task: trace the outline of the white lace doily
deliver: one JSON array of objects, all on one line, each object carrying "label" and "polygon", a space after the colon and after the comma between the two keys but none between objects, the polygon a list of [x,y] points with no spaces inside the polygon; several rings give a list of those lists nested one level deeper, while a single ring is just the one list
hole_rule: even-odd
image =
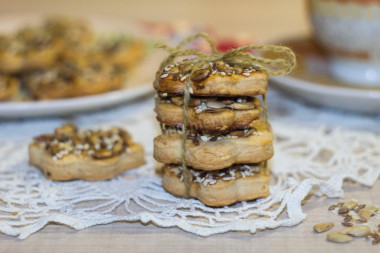
[{"label": "white lace doily", "polygon": [[[36,232],[51,222],[63,224],[78,230],[100,224],[105,224],[117,221],[133,221],[145,223],[151,222],[161,227],[171,227],[176,226],[186,231],[203,236],[232,231],[246,231],[254,233],[258,230],[283,226],[290,226],[300,223],[306,216],[301,207],[301,201],[311,192],[320,195],[324,194],[330,197],[338,197],[343,195],[342,185],[344,179],[348,178],[370,187],[380,175],[380,137],[377,133],[380,118],[350,115],[332,111],[323,111],[284,99],[280,93],[272,92],[267,96],[273,99],[272,103],[271,119],[276,138],[275,145],[275,155],[271,162],[273,181],[269,198],[245,202],[222,208],[211,208],[194,199],[184,199],[175,197],[165,192],[160,185],[160,179],[154,175],[154,162],[152,158],[152,140],[157,133],[152,101],[141,102],[105,111],[68,118],[43,119],[30,121],[2,122],[0,126],[0,232],[24,239]],[[135,140],[145,145],[148,164],[111,180],[96,182],[73,181],[69,182],[53,182],[44,178],[40,171],[28,165],[27,146],[33,136],[50,131],[66,120],[73,121],[82,127],[95,127],[103,124],[125,126],[133,135]],[[349,130],[364,126],[369,131]],[[323,123],[329,126],[316,128]],[[344,124],[343,130],[335,127]]]}]

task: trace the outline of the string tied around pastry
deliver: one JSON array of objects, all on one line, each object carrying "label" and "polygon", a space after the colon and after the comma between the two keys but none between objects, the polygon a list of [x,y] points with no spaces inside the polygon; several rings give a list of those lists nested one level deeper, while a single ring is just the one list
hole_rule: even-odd
[{"label": "string tied around pastry", "polygon": [[[185,84],[184,91],[183,116],[183,120],[181,138],[181,162],[182,170],[185,186],[185,198],[189,198],[191,189],[192,175],[187,167],[186,156],[186,142],[188,131],[187,129],[189,116],[188,111],[190,96],[191,77],[195,70],[199,69],[203,62],[207,62],[221,60],[227,63],[233,63],[237,65],[253,67],[255,69],[271,75],[285,75],[291,72],[294,68],[296,64],[296,57],[293,51],[288,47],[273,45],[257,45],[253,44],[232,49],[226,52],[221,52],[217,50],[215,44],[207,34],[203,33],[199,33],[187,37],[180,41],[175,48],[169,46],[163,43],[156,42],[155,47],[167,51],[170,55],[160,64],[160,70],[173,63],[179,57],[190,56],[194,57],[187,59],[187,63],[193,65],[191,72]],[[203,38],[209,45],[211,49],[211,53],[206,53],[196,49],[189,49],[183,48],[187,45],[198,38]],[[248,51],[257,50],[272,53],[280,56],[277,58],[268,58],[260,56],[256,56]],[[268,124],[267,108],[265,95],[263,95],[263,103],[265,120]]]}]

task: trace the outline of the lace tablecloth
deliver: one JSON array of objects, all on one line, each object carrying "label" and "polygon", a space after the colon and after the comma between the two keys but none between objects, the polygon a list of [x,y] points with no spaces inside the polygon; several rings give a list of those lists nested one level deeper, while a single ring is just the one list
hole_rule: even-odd
[{"label": "lace tablecloth", "polygon": [[[0,231],[23,239],[36,232],[50,222],[64,224],[78,230],[100,224],[105,224],[117,221],[133,221],[145,223],[151,222],[161,227],[171,227],[176,226],[186,231],[203,236],[232,231],[248,231],[252,233],[264,229],[299,224],[306,216],[301,207],[301,201],[311,192],[317,195],[326,195],[330,197],[338,197],[344,194],[342,188],[343,180],[348,178],[368,186],[373,185],[380,175],[380,115],[364,116],[308,106],[290,99],[284,94],[274,90],[268,93],[269,114],[275,135],[275,155],[271,162],[273,181],[269,198],[246,202],[223,208],[210,208],[193,199],[187,200],[175,197],[165,192],[160,185],[160,178],[154,174],[155,166],[152,156],[153,146],[152,141],[158,130],[154,115],[152,98],[111,109],[68,117],[13,121],[4,121],[0,123]],[[97,127],[103,125],[115,125],[124,127],[130,131],[136,141],[144,144],[148,163],[140,169],[127,172],[115,179],[98,182],[73,181],[69,182],[52,182],[44,178],[41,172],[27,164],[27,143],[38,134],[50,132],[65,121],[73,121],[81,127]]]}]

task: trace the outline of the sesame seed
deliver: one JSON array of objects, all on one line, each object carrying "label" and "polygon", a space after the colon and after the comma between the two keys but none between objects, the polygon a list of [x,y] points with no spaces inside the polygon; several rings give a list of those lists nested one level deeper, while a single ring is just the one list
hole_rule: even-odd
[{"label": "sesame seed", "polygon": [[208,141],[208,137],[204,136],[202,136],[200,137],[202,141]]},{"label": "sesame seed", "polygon": [[221,75],[226,76],[226,73],[224,72],[220,72]]},{"label": "sesame seed", "polygon": [[180,79],[181,82],[185,80],[187,77],[188,76],[182,76]]},{"label": "sesame seed", "polygon": [[250,77],[250,73],[244,72],[243,75],[248,77],[249,75]]},{"label": "sesame seed", "polygon": [[160,78],[164,78],[168,77],[168,74],[166,72],[164,75],[163,73],[160,77]]},{"label": "sesame seed", "polygon": [[193,90],[191,86],[189,89],[190,94],[193,94]]}]

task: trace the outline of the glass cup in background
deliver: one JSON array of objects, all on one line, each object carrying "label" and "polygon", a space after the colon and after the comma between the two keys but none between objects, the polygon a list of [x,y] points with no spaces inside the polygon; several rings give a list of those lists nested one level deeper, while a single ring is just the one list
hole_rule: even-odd
[{"label": "glass cup in background", "polygon": [[309,0],[309,8],[316,41],[324,50],[328,56],[328,69],[331,75],[349,85],[355,85],[375,87],[380,87],[380,0]]}]

